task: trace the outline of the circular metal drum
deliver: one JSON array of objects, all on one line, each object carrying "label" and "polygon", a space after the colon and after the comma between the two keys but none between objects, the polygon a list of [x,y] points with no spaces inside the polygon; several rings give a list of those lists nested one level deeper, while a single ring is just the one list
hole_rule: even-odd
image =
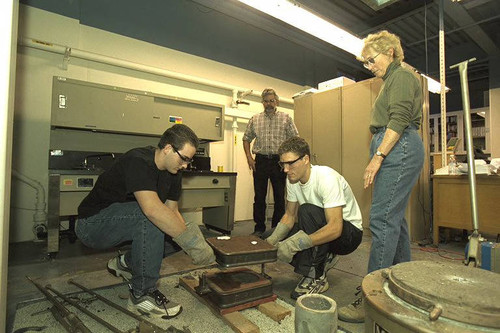
[{"label": "circular metal drum", "polygon": [[399,264],[389,268],[376,271],[371,273],[365,277],[362,283],[362,288],[365,299],[365,332],[388,332],[392,333],[415,332],[451,332],[455,333],[486,332],[500,332],[500,274],[477,268],[473,268],[460,265],[425,261],[415,261]]}]

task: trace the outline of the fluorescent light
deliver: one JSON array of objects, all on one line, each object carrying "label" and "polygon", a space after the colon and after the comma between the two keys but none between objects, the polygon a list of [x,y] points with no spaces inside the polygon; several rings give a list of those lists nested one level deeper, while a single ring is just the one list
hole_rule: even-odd
[{"label": "fluorescent light", "polygon": [[[363,45],[363,40],[301,7],[301,5],[297,3],[285,0],[237,0],[264,13],[274,17],[335,46],[348,52],[356,56],[360,56]],[[426,76],[429,81],[429,91],[435,93],[440,93],[440,88],[440,83]],[[439,88],[435,88],[436,83]],[[450,89],[446,87],[446,92]]]},{"label": "fluorescent light", "polygon": [[[438,81],[424,74],[420,74],[423,76],[427,79],[428,83],[428,90],[433,93],[440,94],[441,92],[441,83]],[[447,92],[451,89],[445,86],[445,92]]]},{"label": "fluorescent light", "polygon": [[363,41],[357,37],[306,10],[301,8],[299,4],[290,2],[285,0],[238,0],[241,2],[291,25],[335,46],[357,56],[360,54],[363,46]]}]

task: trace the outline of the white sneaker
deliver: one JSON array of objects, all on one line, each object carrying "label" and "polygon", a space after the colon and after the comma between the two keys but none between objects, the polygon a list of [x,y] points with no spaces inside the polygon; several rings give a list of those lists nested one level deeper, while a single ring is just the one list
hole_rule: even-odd
[{"label": "white sneaker", "polygon": [[301,279],[294,290],[291,294],[291,299],[296,299],[301,296],[305,294],[317,294],[322,293],[328,290],[329,286],[326,276],[326,274],[318,279],[316,279],[305,276]]},{"label": "white sneaker", "polygon": [[128,310],[138,314],[144,314],[149,316],[160,317],[163,319],[167,319],[174,318],[182,312],[182,307],[180,304],[170,301],[158,290],[154,290],[138,298],[135,297],[131,291],[130,293],[127,306]]},{"label": "white sneaker", "polygon": [[122,255],[124,254],[121,254],[113,258],[108,261],[107,268],[109,272],[117,277],[122,277],[125,281],[129,281],[132,277],[132,273],[130,268],[122,265],[120,260]]}]

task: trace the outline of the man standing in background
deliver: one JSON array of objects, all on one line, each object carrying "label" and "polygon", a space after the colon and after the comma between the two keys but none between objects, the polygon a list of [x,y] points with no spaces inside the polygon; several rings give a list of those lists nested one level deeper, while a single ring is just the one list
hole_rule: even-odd
[{"label": "man standing in background", "polygon": [[[243,145],[249,167],[253,171],[254,183],[254,194],[253,217],[256,224],[254,230],[254,235],[261,236],[266,228],[266,198],[269,178],[271,181],[274,198],[274,210],[272,220],[273,229],[280,221],[285,211],[285,203],[284,192],[286,181],[286,176],[278,164],[279,160],[278,150],[280,146],[285,140],[298,135],[298,131],[291,117],[286,113],[276,110],[279,103],[279,97],[272,88],[265,88],[261,94],[264,111],[253,116],[248,123],[246,130],[243,137]],[[255,138],[251,152],[250,144]],[[255,158],[251,155],[255,153]]]}]

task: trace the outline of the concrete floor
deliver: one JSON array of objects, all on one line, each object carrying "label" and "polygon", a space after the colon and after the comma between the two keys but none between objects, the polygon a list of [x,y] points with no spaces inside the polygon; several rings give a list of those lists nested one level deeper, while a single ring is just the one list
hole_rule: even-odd
[{"label": "concrete floor", "polygon": [[[119,279],[106,272],[106,264],[109,259],[116,255],[117,248],[106,251],[97,251],[89,249],[78,242],[71,244],[64,237],[61,241],[61,250],[55,258],[47,259],[44,242],[37,243],[33,242],[11,244],[9,254],[7,328],[6,332],[11,332],[17,305],[21,302],[41,298],[41,293],[24,277],[28,275],[43,285],[50,283],[52,287],[62,292],[76,292],[77,288],[66,283],[71,278],[89,288],[99,288],[124,283]],[[365,236],[362,243],[357,250],[349,255],[341,257],[336,267],[328,273],[330,288],[324,294],[334,299],[339,307],[347,305],[355,299],[355,288],[360,285],[366,271],[370,246],[370,236]],[[290,298],[290,294],[301,277],[293,272],[293,267],[287,264],[277,262],[266,264],[266,273],[272,277],[274,286],[274,291],[280,299],[293,306],[296,302]],[[412,250],[413,260],[428,260],[452,262],[460,264],[463,257],[464,242],[453,242],[439,247],[440,251],[432,247],[421,247],[417,244],[412,244]],[[164,259],[161,274],[165,276],[181,272],[187,272],[200,267],[192,265],[189,257],[181,251]],[[231,235],[249,235],[253,230],[253,222],[237,222]],[[339,325],[343,327],[347,332],[364,332],[364,325],[347,323],[339,321]],[[202,229],[206,237],[221,235],[215,232]],[[174,299],[176,295],[166,295]]]}]

